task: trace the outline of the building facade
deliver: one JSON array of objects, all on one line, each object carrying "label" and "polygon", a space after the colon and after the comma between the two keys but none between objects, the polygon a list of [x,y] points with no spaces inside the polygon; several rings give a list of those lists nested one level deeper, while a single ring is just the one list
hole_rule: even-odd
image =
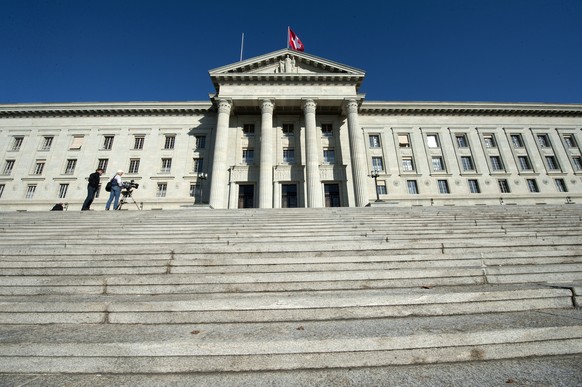
[{"label": "building facade", "polygon": [[214,208],[266,208],[386,205],[433,205],[552,204],[582,201],[582,104],[367,102],[359,90],[366,74],[361,70],[304,53],[285,49],[209,71],[215,90],[208,102],[89,103],[0,105],[0,211],[50,209],[55,202],[66,202],[70,210],[80,209],[86,194],[87,177],[98,168],[103,168],[102,185],[91,209],[102,210],[109,194],[102,188],[119,168],[125,171],[123,178],[139,184],[132,195],[139,209],[177,209],[207,203]]}]

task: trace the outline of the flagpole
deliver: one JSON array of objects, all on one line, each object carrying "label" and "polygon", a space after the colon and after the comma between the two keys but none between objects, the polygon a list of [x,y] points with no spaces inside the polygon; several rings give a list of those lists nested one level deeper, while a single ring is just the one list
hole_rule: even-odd
[{"label": "flagpole", "polygon": [[242,61],[243,55],[244,39],[244,32],[242,33],[241,42],[241,46],[240,57],[240,61]]},{"label": "flagpole", "polygon": [[290,28],[288,25],[288,32],[287,37],[286,48],[289,49],[289,42],[290,34],[289,30],[290,32]]}]

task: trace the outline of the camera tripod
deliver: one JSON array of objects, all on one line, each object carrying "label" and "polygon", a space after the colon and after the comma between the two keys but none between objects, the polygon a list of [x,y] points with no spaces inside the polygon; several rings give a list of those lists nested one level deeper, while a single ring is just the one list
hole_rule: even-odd
[{"label": "camera tripod", "polygon": [[128,199],[131,199],[136,206],[137,210],[141,210],[141,209],[135,200],[132,196],[132,190],[122,190],[121,193],[122,196],[116,209],[117,210],[121,210],[123,205],[129,201]]}]

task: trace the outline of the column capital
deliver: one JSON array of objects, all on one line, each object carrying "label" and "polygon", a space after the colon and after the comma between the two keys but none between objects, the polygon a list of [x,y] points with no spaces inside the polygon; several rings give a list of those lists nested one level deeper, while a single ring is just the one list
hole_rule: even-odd
[{"label": "column capital", "polygon": [[315,99],[303,99],[302,105],[302,109],[303,109],[305,113],[315,113],[317,103]]},{"label": "column capital", "polygon": [[263,99],[260,99],[260,108],[262,113],[273,113],[275,106],[275,104],[274,99],[265,98],[261,98]]},{"label": "column capital", "polygon": [[232,100],[224,98],[222,98],[217,101],[218,112],[221,113],[225,113],[230,114],[232,106],[233,106]]},{"label": "column capital", "polygon": [[344,102],[344,106],[345,112],[349,114],[354,113],[358,113],[359,103],[358,99],[353,98],[349,98],[351,99],[345,99]]}]

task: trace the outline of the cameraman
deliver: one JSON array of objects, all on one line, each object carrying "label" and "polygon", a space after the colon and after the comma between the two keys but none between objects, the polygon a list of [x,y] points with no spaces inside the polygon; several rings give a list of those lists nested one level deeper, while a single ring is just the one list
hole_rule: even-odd
[{"label": "cameraman", "polygon": [[105,209],[109,211],[112,201],[114,202],[114,209],[118,209],[119,200],[123,183],[120,177],[124,174],[123,170],[118,170],[115,176],[111,180],[112,185],[109,199],[108,200]]}]

